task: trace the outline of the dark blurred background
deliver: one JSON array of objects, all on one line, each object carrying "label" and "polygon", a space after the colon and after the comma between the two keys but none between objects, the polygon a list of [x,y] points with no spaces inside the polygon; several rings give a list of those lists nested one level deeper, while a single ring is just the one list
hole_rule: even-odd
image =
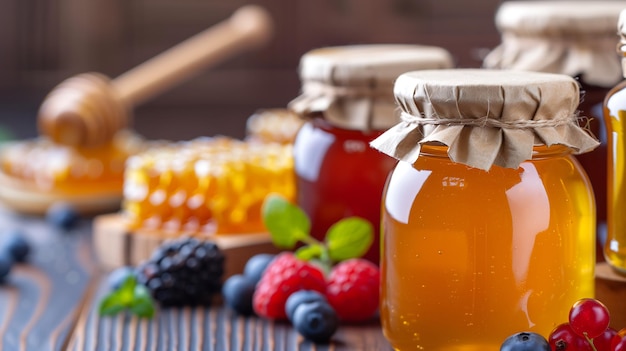
[{"label": "dark blurred background", "polygon": [[136,108],[134,128],[145,137],[178,140],[218,134],[244,137],[246,119],[257,109],[284,106],[298,94],[300,85],[297,73],[298,62],[301,55],[313,48],[338,45],[380,43],[409,43],[441,46],[451,51],[460,67],[479,67],[484,53],[498,44],[499,36],[494,24],[494,14],[501,0],[262,0],[256,1],[226,0],[0,0],[0,124],[10,129],[15,137],[22,138],[37,136],[36,113],[39,105],[50,90],[64,79],[83,72],[96,71],[113,78],[193,35],[229,17],[238,7],[251,3],[262,5],[272,13],[276,27],[275,36],[270,44],[259,50],[241,55],[198,75],[193,79]]}]

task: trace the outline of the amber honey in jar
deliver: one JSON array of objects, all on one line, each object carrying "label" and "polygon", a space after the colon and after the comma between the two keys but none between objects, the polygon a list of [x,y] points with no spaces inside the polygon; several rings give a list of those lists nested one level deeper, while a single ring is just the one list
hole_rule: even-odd
[{"label": "amber honey in jar", "polygon": [[[626,190],[624,186],[626,178],[626,80],[618,84],[608,93],[604,102],[604,116],[608,131],[608,164],[608,183],[607,238],[604,248],[604,255],[607,262],[620,273],[626,274],[626,217],[624,213],[626,209]],[[618,49],[624,57],[622,59],[622,64],[624,68],[624,77],[626,77],[626,11],[622,11],[619,16],[618,29],[621,38]]]},{"label": "amber honey in jar", "polygon": [[[615,52],[615,26],[621,9],[626,8],[626,1],[513,1],[503,2],[496,13],[495,22],[501,34],[501,44],[484,59],[485,68],[495,68],[565,74],[576,78],[581,87],[580,117],[585,119],[585,124],[600,141],[599,147],[587,153],[576,156],[590,178],[594,192],[597,209],[597,222],[603,229],[607,216],[607,171],[606,167],[607,153],[607,135],[602,113],[602,103],[610,88],[617,84],[621,78],[621,68],[618,56]],[[602,259],[600,250],[597,258]]]},{"label": "amber honey in jar", "polygon": [[294,145],[294,164],[296,175],[297,203],[310,217],[312,225],[311,232],[314,237],[323,239],[331,225],[345,217],[358,216],[370,221],[375,229],[375,240],[365,257],[375,263],[379,261],[378,231],[380,216],[380,204],[384,185],[388,175],[395,165],[394,160],[369,147],[368,143],[399,121],[393,95],[393,81],[403,72],[412,70],[448,68],[452,66],[451,54],[441,48],[411,45],[364,45],[354,46],[321,48],[306,53],[300,61],[300,76],[302,83],[302,94],[289,104],[289,108],[308,120],[297,133]]},{"label": "amber honey in jar", "polygon": [[579,101],[579,87],[574,79],[566,75],[502,70],[432,70],[403,73],[396,82],[394,90],[403,121],[372,142],[372,146],[400,160],[390,176],[383,195],[382,211],[381,302],[380,314],[384,333],[395,350],[427,350],[497,351],[507,336],[522,331],[536,332],[547,337],[551,330],[567,318],[570,306],[581,297],[594,297],[595,233],[595,204],[589,180],[573,154],[586,152],[597,146],[597,141],[578,125],[575,112]]}]

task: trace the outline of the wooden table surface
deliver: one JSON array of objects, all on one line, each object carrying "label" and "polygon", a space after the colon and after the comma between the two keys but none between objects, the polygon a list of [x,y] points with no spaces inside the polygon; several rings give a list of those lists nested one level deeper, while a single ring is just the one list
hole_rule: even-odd
[{"label": "wooden table surface", "polygon": [[91,350],[155,350],[202,350],[221,351],[234,350],[269,351],[314,350],[318,351],[367,350],[392,350],[383,336],[379,324],[375,322],[364,325],[342,325],[329,345],[317,345],[304,340],[288,323],[271,321],[254,317],[245,318],[237,315],[219,303],[209,307],[166,309],[158,309],[153,319],[147,320],[123,314],[113,317],[99,317],[97,313],[98,301],[108,291],[103,278],[107,273],[100,270],[91,247],[91,220],[83,219],[76,228],[66,232],[47,225],[43,219],[18,215],[0,207],[0,232],[5,228],[17,227],[22,229],[33,246],[28,262],[14,266],[6,282],[0,286],[0,351]]}]

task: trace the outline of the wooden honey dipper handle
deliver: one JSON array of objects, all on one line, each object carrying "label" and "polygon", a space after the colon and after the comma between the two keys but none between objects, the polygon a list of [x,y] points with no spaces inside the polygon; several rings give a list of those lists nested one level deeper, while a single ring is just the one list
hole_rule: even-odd
[{"label": "wooden honey dipper handle", "polygon": [[104,144],[119,130],[128,126],[130,111],[133,106],[144,101],[189,78],[200,70],[217,64],[234,55],[264,44],[270,39],[272,30],[272,21],[267,11],[257,5],[248,5],[239,9],[228,19],[194,36],[112,80],[98,74],[88,73],[73,77],[61,83],[47,96],[40,108],[38,118],[39,130],[56,142],[74,146],[92,146]]}]

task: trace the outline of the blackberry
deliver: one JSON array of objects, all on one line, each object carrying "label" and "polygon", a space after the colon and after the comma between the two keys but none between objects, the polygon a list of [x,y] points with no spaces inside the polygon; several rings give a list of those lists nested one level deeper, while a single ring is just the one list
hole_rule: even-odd
[{"label": "blackberry", "polygon": [[150,290],[153,297],[163,306],[202,305],[210,305],[213,294],[221,292],[222,278],[224,270],[224,256],[215,243],[202,241],[191,238],[185,238],[167,242],[155,250],[150,259],[140,265],[137,269],[137,276],[138,282],[144,285]]}]

